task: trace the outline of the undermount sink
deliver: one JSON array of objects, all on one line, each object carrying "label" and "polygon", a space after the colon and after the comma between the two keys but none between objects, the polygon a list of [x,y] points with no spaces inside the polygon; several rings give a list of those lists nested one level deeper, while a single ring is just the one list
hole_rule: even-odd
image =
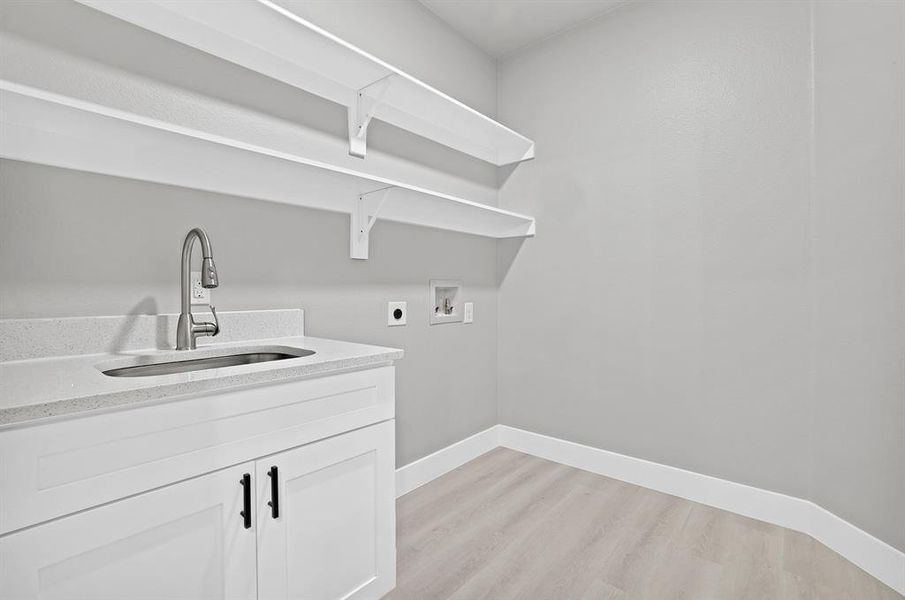
[{"label": "undermount sink", "polygon": [[104,375],[115,377],[132,377],[155,376],[182,373],[200,370],[219,368],[298,358],[312,355],[316,352],[312,350],[290,348],[277,348],[277,349],[212,356],[200,358],[153,363],[115,368],[102,371]]}]

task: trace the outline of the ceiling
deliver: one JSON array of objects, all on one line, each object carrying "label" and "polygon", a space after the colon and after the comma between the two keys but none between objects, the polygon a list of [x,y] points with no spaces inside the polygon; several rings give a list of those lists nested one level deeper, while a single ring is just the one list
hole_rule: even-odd
[{"label": "ceiling", "polygon": [[607,12],[628,0],[419,0],[422,4],[457,31],[493,57],[498,58],[572,27],[580,22]]}]

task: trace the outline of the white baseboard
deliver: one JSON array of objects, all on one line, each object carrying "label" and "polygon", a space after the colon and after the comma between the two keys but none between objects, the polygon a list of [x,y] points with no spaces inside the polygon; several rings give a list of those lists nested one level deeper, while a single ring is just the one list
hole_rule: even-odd
[{"label": "white baseboard", "polygon": [[905,595],[905,554],[810,501],[648,461],[499,424],[498,438],[501,446],[680,497],[808,534],[901,594]]},{"label": "white baseboard", "polygon": [[397,469],[396,474],[396,492],[397,498],[425,484],[499,446],[498,426],[493,426],[489,428]]},{"label": "white baseboard", "polygon": [[805,500],[665,465],[506,426],[501,426],[500,437],[502,446],[549,460],[690,500],[799,531],[802,523],[808,520],[813,505]]},{"label": "white baseboard", "polygon": [[818,505],[812,503],[812,513],[808,530],[801,530],[838,553],[899,593],[905,596],[905,554]]}]

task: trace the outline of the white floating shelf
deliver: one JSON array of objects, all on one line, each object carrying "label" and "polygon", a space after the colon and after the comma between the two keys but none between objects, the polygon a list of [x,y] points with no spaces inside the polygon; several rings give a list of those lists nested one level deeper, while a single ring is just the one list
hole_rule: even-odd
[{"label": "white floating shelf", "polygon": [[376,118],[499,166],[534,158],[534,142],[445,94],[303,19],[289,10],[270,0],[215,2],[176,0],[77,0],[83,4],[153,32],[343,105],[349,110],[350,153],[361,158],[365,154],[367,129],[370,118]]},{"label": "white floating shelf", "polygon": [[498,238],[534,236],[535,222],[533,218],[464,199],[268,148],[160,121],[0,80],[0,156],[5,158],[284,203],[351,214],[351,257],[367,258],[368,234],[374,218]]}]

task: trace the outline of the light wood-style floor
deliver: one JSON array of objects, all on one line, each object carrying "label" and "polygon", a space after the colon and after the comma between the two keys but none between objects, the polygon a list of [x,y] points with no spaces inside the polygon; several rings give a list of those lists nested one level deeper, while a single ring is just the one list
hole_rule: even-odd
[{"label": "light wood-style floor", "polygon": [[397,588],[385,598],[394,600],[477,599],[519,599],[772,600],[851,600],[902,599],[899,595],[807,535],[506,449],[496,449],[397,500]]}]

